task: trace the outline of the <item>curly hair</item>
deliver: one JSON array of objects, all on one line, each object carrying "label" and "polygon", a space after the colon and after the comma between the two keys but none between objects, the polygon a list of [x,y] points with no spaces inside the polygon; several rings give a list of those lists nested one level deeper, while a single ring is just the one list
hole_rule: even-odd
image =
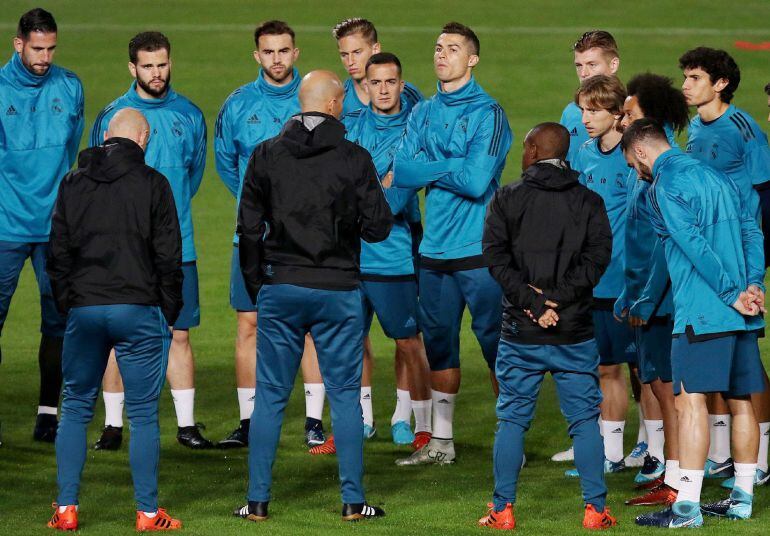
[{"label": "curly hair", "polygon": [[681,70],[699,68],[706,72],[709,76],[712,84],[722,79],[727,80],[728,84],[720,93],[720,99],[726,103],[730,103],[740,83],[740,70],[736,62],[726,51],[722,50],[705,47],[699,47],[688,51],[679,58],[679,66]]},{"label": "curly hair", "polygon": [[689,109],[685,98],[681,91],[673,86],[673,80],[665,76],[649,73],[635,75],[627,84],[627,91],[629,96],[635,96],[645,116],[654,119],[662,124],[668,124],[676,131],[680,132],[686,129],[689,123]]}]

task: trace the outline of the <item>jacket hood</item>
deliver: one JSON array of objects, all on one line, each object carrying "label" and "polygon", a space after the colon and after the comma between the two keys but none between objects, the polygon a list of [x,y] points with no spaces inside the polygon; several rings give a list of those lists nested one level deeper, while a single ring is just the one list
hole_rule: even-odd
[{"label": "jacket hood", "polygon": [[530,186],[542,190],[559,191],[563,191],[573,187],[578,184],[579,173],[569,168],[566,162],[560,162],[565,165],[562,167],[554,163],[542,162],[537,162],[526,169],[523,174],[523,181]]},{"label": "jacket hood", "polygon": [[345,129],[342,123],[332,116],[318,112],[308,112],[295,115],[285,125],[279,137],[281,141],[294,156],[301,158],[313,156],[327,151],[339,145],[344,140]]},{"label": "jacket hood", "polygon": [[102,146],[92,147],[81,152],[78,161],[78,167],[83,170],[84,175],[95,181],[107,183],[114,182],[144,162],[144,152],[138,144],[128,139],[115,137],[107,139]]}]

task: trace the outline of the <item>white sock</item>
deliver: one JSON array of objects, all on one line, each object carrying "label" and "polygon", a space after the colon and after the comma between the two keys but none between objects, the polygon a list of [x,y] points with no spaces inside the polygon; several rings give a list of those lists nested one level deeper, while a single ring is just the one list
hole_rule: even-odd
[{"label": "white sock", "polygon": [[603,420],[601,416],[599,416],[597,422],[599,427],[600,433],[600,435],[604,436],[603,435],[603,428],[602,426]]},{"label": "white sock", "polygon": [[145,516],[149,518],[153,518],[157,515],[157,511],[153,512],[143,512]]},{"label": "white sock", "polygon": [[255,393],[255,388],[237,388],[237,395],[239,406],[240,420],[250,419],[254,407]]},{"label": "white sock", "polygon": [[700,497],[704,473],[703,469],[698,470],[686,469],[680,468],[680,474],[678,490],[678,494],[676,502],[688,501],[696,503],[700,503]]},{"label": "white sock", "polygon": [[187,389],[177,390],[171,389],[171,393],[174,404],[176,414],[179,427],[187,427],[195,425],[194,414],[194,404],[195,388]]},{"label": "white sock", "polygon": [[648,438],[648,431],[646,427],[646,421],[645,421],[641,404],[637,404],[639,419],[639,424],[637,440],[637,444],[642,442],[649,443]]},{"label": "white sock", "polygon": [[708,454],[708,458],[713,461],[719,463],[725,462],[730,456],[731,420],[731,415],[727,414],[723,415],[710,415],[708,417],[709,422],[710,440],[710,445]]},{"label": "white sock", "polygon": [[415,424],[414,431],[415,434],[419,432],[425,432],[432,433],[431,419],[432,407],[432,400],[412,400],[411,404],[414,415]]},{"label": "white sock", "polygon": [[624,458],[623,449],[623,437],[625,421],[609,421],[603,420],[602,427],[604,442],[604,451],[606,459],[613,462],[618,462]]},{"label": "white sock", "polygon": [[[65,512],[68,506],[72,506],[70,505],[59,505],[58,508],[58,513],[60,513],[60,514]],[[79,505],[74,505],[77,512],[79,509]]]},{"label": "white sock", "polygon": [[105,409],[105,426],[123,427],[124,392],[107,392],[103,391],[103,398]]},{"label": "white sock", "polygon": [[360,399],[362,409],[363,417],[363,421],[365,425],[374,426],[374,420],[372,404],[372,390],[371,386],[366,387],[362,386],[361,388]]},{"label": "white sock", "polygon": [[670,487],[674,489],[678,489],[680,476],[679,460],[666,460],[665,465],[666,468],[665,471],[664,483]]},{"label": "white sock", "polygon": [[456,394],[443,393],[443,392],[432,390],[433,422],[433,438],[438,439],[453,440],[453,416]]},{"label": "white sock", "polygon": [[411,414],[412,412],[410,394],[408,390],[397,389],[396,392],[397,400],[395,409],[391,419],[391,426],[400,421],[403,421],[410,425],[411,421]]},{"label": "white sock", "polygon": [[662,420],[644,420],[644,427],[647,431],[647,435],[648,451],[650,455],[656,458],[661,462],[665,462],[664,449],[664,429]]},{"label": "white sock", "polygon": [[56,407],[44,406],[38,406],[37,415],[44,414],[52,415],[56,416],[58,412],[58,408]]},{"label": "white sock", "polygon": [[735,480],[734,487],[739,488],[748,494],[753,496],[753,487],[757,464],[753,463],[748,464],[744,463],[734,463],[734,472]]},{"label": "white sock", "polygon": [[759,424],[760,437],[759,442],[759,450],[758,455],[757,468],[765,472],[768,472],[768,449],[770,441],[770,422],[763,422]]},{"label": "white sock", "polygon": [[306,417],[315,419],[322,420],[325,395],[325,388],[323,383],[305,383],[304,385],[305,395]]}]

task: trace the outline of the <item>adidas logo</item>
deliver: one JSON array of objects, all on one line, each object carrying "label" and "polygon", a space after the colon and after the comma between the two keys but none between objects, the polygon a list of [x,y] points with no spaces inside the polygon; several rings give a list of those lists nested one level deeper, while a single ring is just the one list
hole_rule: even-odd
[{"label": "adidas logo", "polygon": [[723,427],[727,426],[725,422],[720,420],[720,421],[715,422],[713,425],[715,427]]},{"label": "adidas logo", "polygon": [[306,396],[313,396],[310,390],[306,390],[305,393]]},{"label": "adidas logo", "polygon": [[572,127],[574,128],[570,131],[570,135],[572,136],[576,136],[577,135],[577,131],[576,127]]},{"label": "adidas logo", "polygon": [[689,477],[685,475],[680,478],[680,482],[689,483],[693,482],[689,479]]},{"label": "adidas logo", "polygon": [[371,395],[369,394],[367,394],[362,397],[363,400],[369,400],[371,399]]},{"label": "adidas logo", "polygon": [[446,399],[441,399],[436,403],[441,404],[449,404],[449,401]]},{"label": "adidas logo", "polygon": [[769,429],[762,435],[769,436],[770,436],[770,429]]},{"label": "adidas logo", "polygon": [[620,433],[621,435],[623,432],[624,431],[620,428],[613,429],[611,433],[616,434]]},{"label": "adidas logo", "polygon": [[6,114],[7,116],[17,115],[17,112],[14,106],[12,105],[7,109]]},{"label": "adidas logo", "polygon": [[658,428],[655,430],[658,432],[660,432],[664,430],[664,427],[662,426]]},{"label": "adidas logo", "polygon": [[404,327],[411,327],[416,325],[416,322],[414,318],[412,317],[410,317],[406,322],[404,325]]},{"label": "adidas logo", "polygon": [[248,118],[247,123],[250,124],[258,124],[260,121],[256,114],[253,114]]},{"label": "adidas logo", "polygon": [[255,401],[255,395],[251,396],[248,400],[252,402]]}]

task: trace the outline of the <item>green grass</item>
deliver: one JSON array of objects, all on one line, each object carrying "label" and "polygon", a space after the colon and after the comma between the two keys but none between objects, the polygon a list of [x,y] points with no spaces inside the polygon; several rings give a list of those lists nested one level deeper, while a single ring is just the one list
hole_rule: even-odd
[{"label": "green grass", "polygon": [[[584,29],[603,27],[613,31],[621,46],[623,80],[647,69],[680,79],[676,58],[686,49],[703,44],[730,49],[741,66],[743,79],[735,102],[760,120],[765,118],[769,52],[747,52],[733,48],[735,40],[770,41],[770,5],[758,0],[739,2],[572,2],[567,0],[536,2],[393,1],[359,7],[353,2],[202,1],[40,2],[54,12],[61,30],[56,62],[75,70],[85,83],[88,127],[104,105],[126,90],[130,81],[126,68],[128,39],[139,30],[163,30],[173,42],[174,86],[204,110],[211,133],[216,113],[229,92],[254,77],[251,32],[257,21],[281,17],[297,28],[301,72],[326,67],[343,74],[329,30],[338,19],[361,14],[377,23],[384,49],[397,52],[405,66],[405,76],[427,94],[433,94],[432,45],[442,23],[455,18],[477,28],[482,42],[482,60],[476,72],[477,79],[504,106],[516,137],[504,178],[507,183],[518,178],[521,140],[532,124],[557,119],[576,86],[569,46]],[[340,522],[335,458],[310,458],[302,445],[303,399],[298,393],[290,404],[275,468],[274,500],[269,523],[256,527],[229,517],[230,510],[242,502],[246,484],[246,451],[191,452],[176,444],[173,408],[166,390],[161,403],[162,445],[160,501],[185,522],[185,534],[239,534],[252,530],[276,535],[338,531],[378,534],[470,533],[491,495],[494,404],[480,352],[467,324],[463,332],[463,382],[456,415],[457,464],[451,467],[395,468],[392,460],[407,453],[388,442],[388,424],[393,405],[392,344],[375,328],[373,339],[378,359],[374,387],[375,415],[380,426],[378,438],[366,445],[366,485],[371,502],[383,504],[389,516],[376,522],[347,526]],[[30,441],[37,394],[38,296],[31,270],[25,268],[2,339],[4,361],[0,369],[0,415],[4,445],[0,449],[0,534],[42,534],[56,492],[54,448]],[[197,419],[207,424],[206,435],[218,440],[238,422],[233,367],[235,316],[228,306],[229,269],[234,203],[216,175],[211,151],[203,185],[193,205],[199,261],[203,323],[192,335],[197,367]],[[582,513],[578,483],[561,477],[565,466],[549,463],[550,454],[569,445],[551,381],[547,379],[527,446],[529,465],[522,474],[517,507],[520,531],[529,534],[578,532]],[[133,502],[126,448],[117,453],[89,452],[81,490],[83,534],[132,534]],[[746,523],[708,522],[702,533],[766,534],[770,525],[768,489],[757,492],[754,518]],[[639,511],[622,506],[629,494],[632,472],[609,477],[609,505],[622,523],[614,533],[629,534],[636,531],[632,518]],[[9,44],[19,15],[39,2],[2,0],[0,31]],[[96,440],[103,415],[100,401],[88,442]],[[629,412],[627,450],[635,440],[635,411]],[[713,483],[707,483],[704,494],[708,500],[723,495]]]}]

